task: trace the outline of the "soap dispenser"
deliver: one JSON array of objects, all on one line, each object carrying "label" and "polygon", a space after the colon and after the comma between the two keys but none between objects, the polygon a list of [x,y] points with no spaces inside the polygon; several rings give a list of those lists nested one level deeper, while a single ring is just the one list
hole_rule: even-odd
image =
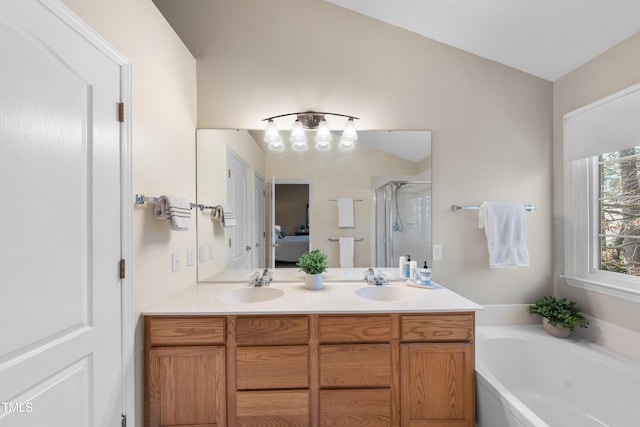
[{"label": "soap dispenser", "polygon": [[407,255],[406,261],[405,262],[403,266],[403,277],[408,279],[409,277],[410,279],[410,264],[411,260],[410,255]]}]

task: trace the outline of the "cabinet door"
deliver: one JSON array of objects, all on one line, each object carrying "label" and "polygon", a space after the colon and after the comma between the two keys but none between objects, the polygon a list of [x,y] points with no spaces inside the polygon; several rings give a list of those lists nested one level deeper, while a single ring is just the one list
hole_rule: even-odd
[{"label": "cabinet door", "polygon": [[475,426],[474,377],[474,359],[473,343],[428,344],[401,344],[401,375],[402,399],[401,418],[403,427],[425,426],[436,427],[471,427]]},{"label": "cabinet door", "polygon": [[147,392],[148,399],[146,403],[148,408],[147,427],[172,426],[225,427],[226,423],[225,376],[225,347],[160,347],[150,349],[148,353],[147,379],[146,383],[149,388]]}]

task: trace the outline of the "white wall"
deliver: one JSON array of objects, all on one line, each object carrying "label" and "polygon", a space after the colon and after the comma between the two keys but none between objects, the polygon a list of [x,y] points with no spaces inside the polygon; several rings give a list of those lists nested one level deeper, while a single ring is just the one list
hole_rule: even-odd
[{"label": "white wall", "polygon": [[[63,0],[69,7],[128,58],[132,62],[133,82],[132,140],[133,154],[133,192],[153,196],[164,194],[175,194],[195,201],[195,153],[196,101],[196,65],[193,57],[150,0]],[[141,311],[165,297],[194,284],[196,280],[196,267],[186,267],[186,250],[196,246],[195,222],[188,232],[168,232],[164,222],[153,219],[152,205],[134,207],[133,228],[134,262],[133,266],[134,306],[136,319]],[[136,368],[137,425],[142,425],[142,323],[139,318],[136,330],[135,354]],[[179,252],[182,257],[182,270],[176,273],[171,272],[171,252]]]},{"label": "white wall", "polygon": [[640,82],[640,32],[597,57],[593,60],[555,82],[554,91],[554,215],[557,220],[554,226],[554,271],[556,279],[556,293],[577,301],[585,310],[591,316],[640,333],[640,308],[638,304],[597,293],[570,287],[559,276],[564,270],[563,245],[563,224],[562,219],[564,211],[563,200],[564,195],[563,186],[563,115],[578,108]]}]

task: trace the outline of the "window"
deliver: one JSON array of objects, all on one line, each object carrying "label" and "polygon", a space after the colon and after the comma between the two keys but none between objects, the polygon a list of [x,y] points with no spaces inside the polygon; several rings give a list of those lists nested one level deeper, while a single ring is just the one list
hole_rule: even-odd
[{"label": "window", "polygon": [[569,285],[633,301],[640,302],[640,183],[638,174],[640,170],[640,121],[636,119],[640,114],[640,84],[627,89],[564,115],[564,273],[563,277]]},{"label": "window", "polygon": [[638,175],[640,159],[640,147],[604,154],[599,157],[599,235],[599,270],[625,274],[633,276],[640,276],[640,183]]}]

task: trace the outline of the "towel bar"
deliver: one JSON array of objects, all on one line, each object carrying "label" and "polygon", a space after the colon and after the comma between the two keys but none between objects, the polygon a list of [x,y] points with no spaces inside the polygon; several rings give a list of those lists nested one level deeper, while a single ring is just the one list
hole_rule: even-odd
[{"label": "towel bar", "polygon": [[[328,238],[328,241],[339,241],[339,238]],[[354,238],[354,241],[363,241],[365,240],[361,237],[359,238]]]},{"label": "towel bar", "polygon": [[[454,205],[452,205],[452,211],[465,210],[479,210],[480,207],[478,206],[455,205]],[[537,210],[537,207],[532,205],[525,205],[524,208],[527,211]]]},{"label": "towel bar", "polygon": [[[146,202],[152,203],[156,203],[159,201],[159,197],[148,197],[141,194],[136,194],[136,204],[142,205]],[[205,206],[201,204],[190,203],[190,207],[193,208],[198,208],[201,212],[205,209],[210,208],[212,207]]]},{"label": "towel bar", "polygon": [[[357,201],[362,202],[365,200],[361,199],[353,199],[353,201]],[[329,201],[337,201],[337,199],[331,199],[330,197]]]}]

